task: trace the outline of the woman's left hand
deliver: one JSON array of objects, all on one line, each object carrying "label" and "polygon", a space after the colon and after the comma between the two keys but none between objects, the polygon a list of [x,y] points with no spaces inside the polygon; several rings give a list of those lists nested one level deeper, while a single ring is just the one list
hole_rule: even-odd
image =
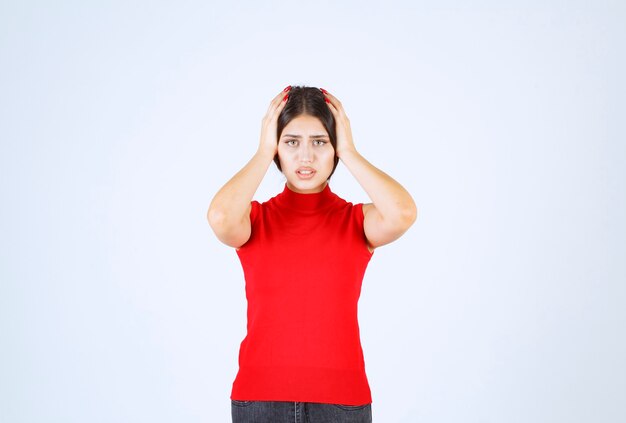
[{"label": "woman's left hand", "polygon": [[336,134],[337,138],[336,143],[336,155],[341,159],[343,152],[356,151],[353,140],[350,122],[345,112],[341,102],[334,96],[324,89],[320,88],[320,90],[324,93],[327,105],[333,114],[336,122]]}]

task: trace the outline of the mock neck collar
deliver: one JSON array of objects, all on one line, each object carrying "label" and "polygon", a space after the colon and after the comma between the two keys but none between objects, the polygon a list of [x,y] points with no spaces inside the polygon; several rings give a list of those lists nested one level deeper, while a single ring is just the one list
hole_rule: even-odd
[{"label": "mock neck collar", "polygon": [[293,191],[285,184],[284,189],[278,196],[277,198],[280,202],[280,204],[291,209],[304,212],[311,212],[318,211],[325,208],[333,203],[337,197],[330,189],[328,182],[322,191],[315,193],[300,193]]}]

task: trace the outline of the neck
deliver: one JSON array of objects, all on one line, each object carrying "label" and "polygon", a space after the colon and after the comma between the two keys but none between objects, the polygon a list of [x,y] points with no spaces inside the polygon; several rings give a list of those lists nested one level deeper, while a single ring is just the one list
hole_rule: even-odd
[{"label": "neck", "polygon": [[284,206],[290,209],[301,212],[315,212],[325,208],[333,203],[337,196],[331,192],[329,185],[326,182],[320,191],[308,193],[298,192],[291,189],[286,182],[283,192],[279,195],[280,201]]}]

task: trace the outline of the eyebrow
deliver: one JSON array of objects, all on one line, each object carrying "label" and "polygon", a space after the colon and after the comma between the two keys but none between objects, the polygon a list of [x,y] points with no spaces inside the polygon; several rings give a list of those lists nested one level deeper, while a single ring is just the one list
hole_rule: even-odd
[{"label": "eyebrow", "polygon": [[[299,139],[303,137],[299,135],[289,134],[284,134],[283,137],[291,137]],[[311,138],[328,138],[328,135],[311,135],[310,139]]]}]

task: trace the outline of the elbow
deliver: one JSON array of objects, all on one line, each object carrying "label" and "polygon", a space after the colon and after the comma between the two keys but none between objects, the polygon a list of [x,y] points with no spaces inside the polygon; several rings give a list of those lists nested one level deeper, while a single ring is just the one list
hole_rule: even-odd
[{"label": "elbow", "polygon": [[226,217],[224,212],[214,207],[209,207],[209,209],[207,212],[207,218],[208,222],[211,227],[215,232],[219,231],[219,228],[223,227],[225,223]]},{"label": "elbow", "polygon": [[251,233],[249,224],[241,221],[234,221],[231,214],[225,212],[221,209],[213,207],[211,206],[207,212],[207,219],[211,228],[219,240],[223,243],[234,248],[238,248],[244,244],[249,238]]},{"label": "elbow", "polygon": [[405,230],[412,226],[416,220],[418,215],[418,211],[416,206],[414,202],[410,201],[409,203],[400,208],[399,218],[400,224]]}]

